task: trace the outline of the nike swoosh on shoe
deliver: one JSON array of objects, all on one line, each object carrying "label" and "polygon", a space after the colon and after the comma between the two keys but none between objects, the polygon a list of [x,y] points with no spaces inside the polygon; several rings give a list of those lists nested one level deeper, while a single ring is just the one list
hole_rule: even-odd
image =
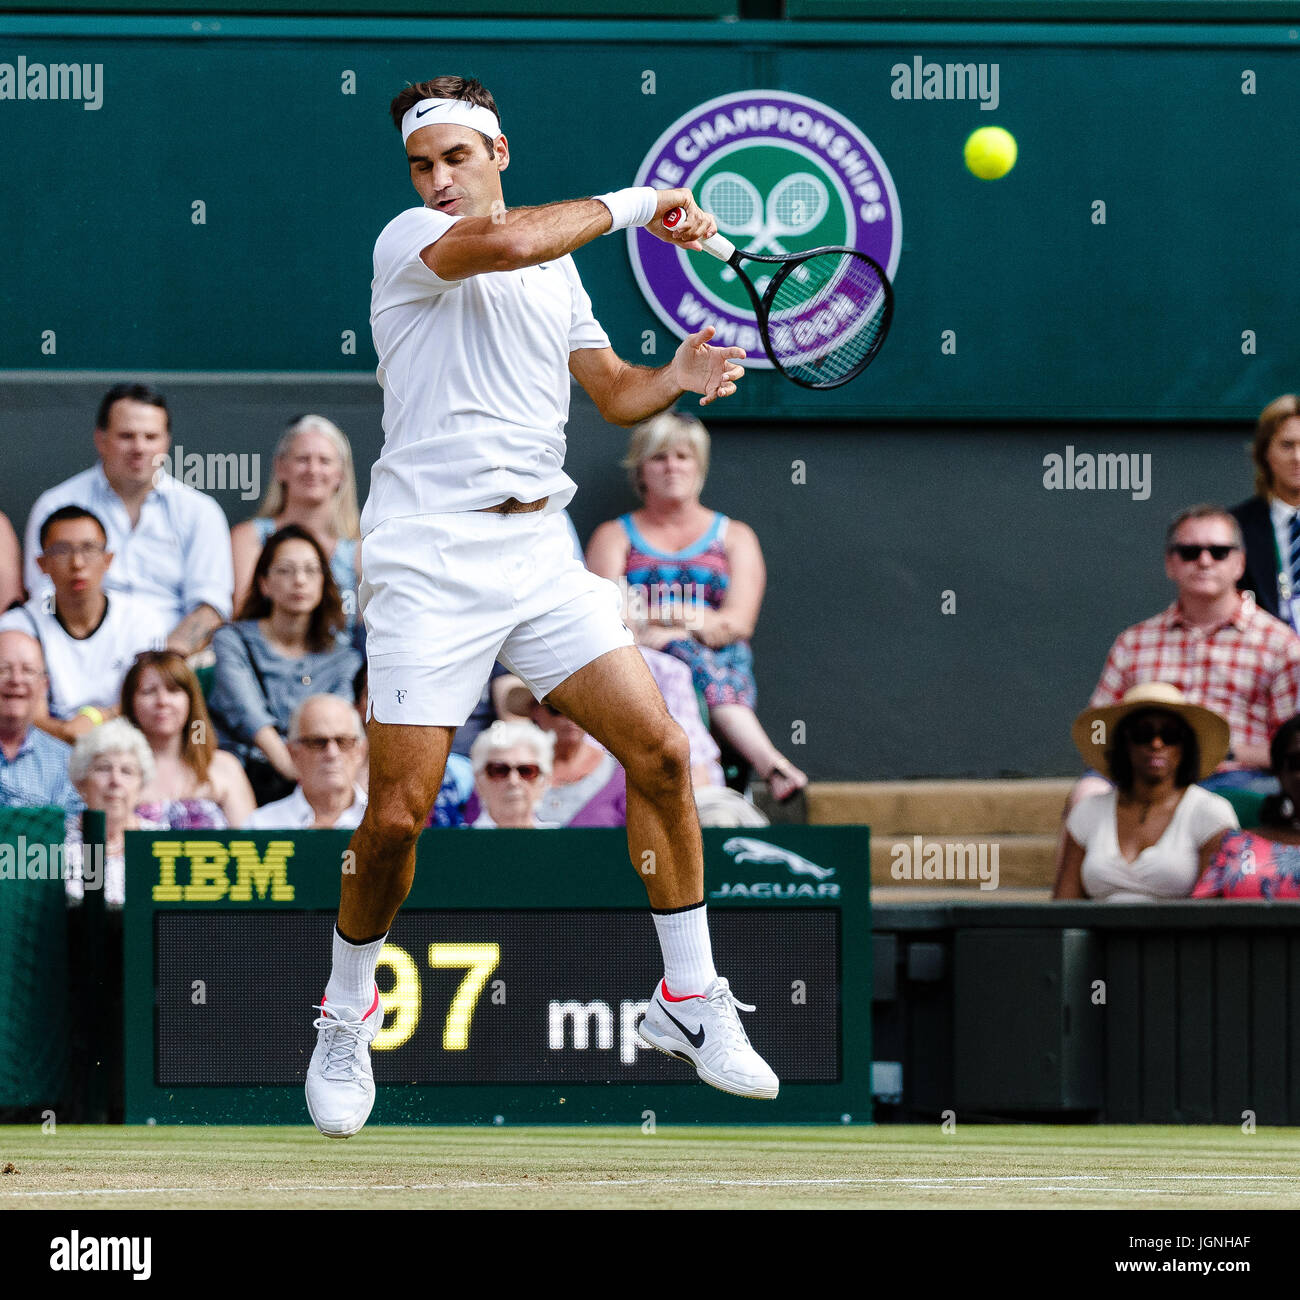
[{"label": "nike swoosh on shoe", "polygon": [[660,999],[660,1007],[668,1017],[681,1031],[692,1047],[698,1050],[705,1041],[706,1035],[702,1025],[698,1030],[693,1032],[674,1017]]}]

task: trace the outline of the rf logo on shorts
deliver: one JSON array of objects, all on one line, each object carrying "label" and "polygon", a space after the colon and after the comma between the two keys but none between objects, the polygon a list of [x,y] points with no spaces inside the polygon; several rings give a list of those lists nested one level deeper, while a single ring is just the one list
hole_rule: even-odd
[{"label": "rf logo on shorts", "polygon": [[[877,149],[857,126],[829,107],[807,97],[780,91],[747,91],[720,96],[683,114],[656,142],[639,168],[635,184],[691,189],[699,205],[716,216],[720,232],[742,249],[781,255],[825,245],[844,245],[864,250],[894,276],[901,248],[901,215],[892,179]],[[630,258],[640,289],[660,320],[679,338],[712,324],[717,345],[738,345],[750,353],[746,365],[770,368],[758,336],[752,304],[731,269],[717,260],[674,248],[638,227],[628,230]],[[755,278],[760,294],[768,280]]]}]

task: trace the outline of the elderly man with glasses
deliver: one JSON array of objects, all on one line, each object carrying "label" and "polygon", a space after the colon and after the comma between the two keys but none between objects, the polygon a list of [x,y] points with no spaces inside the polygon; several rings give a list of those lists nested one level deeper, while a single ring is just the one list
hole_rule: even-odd
[{"label": "elderly man with glasses", "polygon": [[39,641],[22,631],[0,631],[0,807],[62,806],[69,811],[80,811],[83,805],[68,775],[69,746],[40,730],[35,723],[44,716],[48,680]]},{"label": "elderly man with glasses", "polygon": [[319,694],[307,698],[295,709],[290,722],[288,745],[299,774],[299,783],[287,797],[256,809],[244,824],[244,829],[354,829],[360,822],[366,806],[366,794],[356,781],[366,758],[366,743],[360,719],[354,708],[337,695]]}]

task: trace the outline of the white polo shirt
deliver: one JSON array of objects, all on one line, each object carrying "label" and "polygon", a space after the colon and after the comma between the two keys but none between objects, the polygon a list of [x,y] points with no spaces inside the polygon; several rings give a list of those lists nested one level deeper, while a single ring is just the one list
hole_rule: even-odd
[{"label": "white polo shirt", "polygon": [[547,513],[564,508],[577,488],[563,470],[570,393],[569,358],[571,351],[609,347],[570,256],[514,271],[482,273],[460,281],[443,281],[421,261],[420,251],[438,240],[459,218],[421,207],[406,210],[387,225],[375,243],[371,325],[379,363],[377,378],[384,391],[384,446],[372,470],[370,491],[361,522],[363,535],[391,517],[475,510],[513,497],[526,502],[548,497]]},{"label": "white polo shirt", "polygon": [[24,543],[26,587],[34,597],[53,591],[52,585],[36,564],[41,523],[58,508],[74,503],[92,512],[103,523],[114,559],[104,579],[104,591],[140,597],[170,619],[168,631],[201,604],[208,604],[226,619],[232,614],[233,566],[229,529],[224,513],[215,500],[169,475],[158,475],[158,484],[144,499],[137,524],[133,529],[125,505],[109,483],[99,463],[41,494],[29,514]]},{"label": "white polo shirt", "polygon": [[0,617],[0,631],[19,630],[38,637],[44,653],[51,690],[50,712],[55,719],[69,719],[85,706],[118,706],[122,682],[136,655],[143,650],[163,648],[173,625],[150,603],[115,593],[106,595],[107,607],[100,625],[85,639],[73,638],[55,616],[53,595],[36,597]]},{"label": "white polo shirt", "polygon": [[[258,808],[247,818],[241,829],[291,830],[312,828],[315,821],[315,815],[299,783],[289,796]],[[367,795],[358,785],[354,790],[354,802],[338,816],[332,829],[355,829],[360,823],[367,805]]]}]

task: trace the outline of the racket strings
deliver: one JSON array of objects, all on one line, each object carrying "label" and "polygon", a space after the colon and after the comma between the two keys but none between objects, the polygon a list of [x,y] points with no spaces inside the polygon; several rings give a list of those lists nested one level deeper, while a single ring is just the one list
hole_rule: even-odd
[{"label": "racket strings", "polygon": [[855,375],[874,355],[888,326],[889,292],[873,262],[847,251],[817,255],[800,264],[780,282],[769,305],[768,334],[775,360],[790,378],[814,387],[834,387]]}]

